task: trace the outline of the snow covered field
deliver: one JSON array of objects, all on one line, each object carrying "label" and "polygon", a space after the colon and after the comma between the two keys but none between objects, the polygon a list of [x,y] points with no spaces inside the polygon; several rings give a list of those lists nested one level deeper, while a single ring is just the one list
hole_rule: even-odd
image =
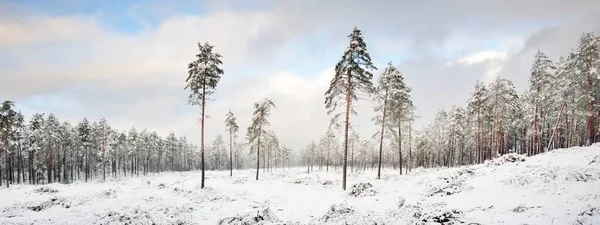
[{"label": "snow covered field", "polygon": [[[254,181],[254,170],[234,171],[234,177],[230,179],[228,171],[217,172],[207,171],[207,188],[200,190],[199,185],[199,173],[170,173],[140,178],[122,178],[105,182],[76,183],[67,185],[57,184],[39,186],[21,185],[0,188],[0,224],[219,224],[238,224],[242,220],[248,221],[265,219],[264,224],[438,224],[448,220],[454,224],[538,224],[543,225],[600,224],[600,144],[592,147],[579,147],[559,150],[529,158],[523,158],[507,155],[485,164],[469,167],[445,169],[416,169],[409,175],[400,176],[390,169],[385,170],[381,180],[376,180],[376,171],[355,172],[349,176],[349,191],[341,191],[341,171],[317,172],[306,174],[306,168],[273,171],[262,175],[260,181]],[[351,195],[352,185],[359,183],[364,188]]]}]

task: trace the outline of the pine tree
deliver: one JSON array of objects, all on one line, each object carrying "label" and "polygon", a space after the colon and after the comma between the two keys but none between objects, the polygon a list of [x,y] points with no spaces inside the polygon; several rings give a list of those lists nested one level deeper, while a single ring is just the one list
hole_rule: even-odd
[{"label": "pine tree", "polygon": [[7,188],[9,187],[9,183],[12,182],[8,173],[9,169],[9,149],[8,151],[9,145],[9,136],[11,132],[12,134],[13,129],[13,125],[15,122],[17,114],[14,108],[14,102],[8,100],[3,102],[0,111],[0,129],[2,130],[2,134],[4,141],[4,168],[6,184]]},{"label": "pine tree", "polygon": [[[370,94],[373,90],[372,83],[373,74],[370,72],[377,69],[373,64],[360,30],[355,27],[353,31],[349,36],[350,42],[343,55],[341,60],[337,64],[335,68],[335,74],[325,95],[325,104],[329,114],[333,113],[341,104],[345,104],[345,125],[344,148],[344,155],[342,189],[346,191],[347,164],[348,146],[348,135],[350,123],[350,112],[355,113],[352,106],[352,102],[358,100],[360,94],[365,92]],[[341,114],[337,114],[332,121],[336,121]]]},{"label": "pine tree", "polygon": [[222,63],[220,54],[213,52],[213,46],[207,42],[203,44],[198,43],[199,53],[196,60],[188,64],[188,77],[186,80],[187,84],[185,88],[190,90],[192,92],[189,96],[189,104],[194,105],[199,105],[201,108],[201,161],[201,188],[204,188],[205,184],[205,167],[204,156],[205,152],[204,141],[205,110],[206,104],[206,97],[212,94],[217,85],[224,71],[219,67]]},{"label": "pine tree", "polygon": [[230,160],[229,164],[230,170],[230,177],[232,176],[233,164],[233,153],[234,137],[237,137],[236,133],[238,132],[239,128],[237,124],[235,115],[234,115],[230,110],[226,116],[225,125],[226,123],[226,129],[229,133],[229,137],[230,155]]},{"label": "pine tree", "polygon": [[573,61],[575,72],[575,78],[578,87],[581,87],[584,93],[580,100],[584,102],[588,105],[587,120],[587,130],[586,134],[587,138],[587,144],[589,145],[595,142],[595,137],[596,133],[595,124],[596,109],[596,105],[600,103],[598,100],[598,89],[600,89],[600,37],[595,36],[593,33],[583,33],[580,39],[579,45],[574,54]]},{"label": "pine tree", "polygon": [[261,137],[263,140],[267,139],[268,131],[270,124],[268,118],[270,114],[271,108],[275,107],[275,104],[270,99],[266,98],[261,102],[254,103],[254,111],[251,125],[247,129],[246,138],[248,142],[251,146],[251,151],[256,150],[257,157],[256,172],[256,181],[259,177],[260,161],[260,157]]},{"label": "pine tree", "polygon": [[80,146],[80,151],[84,153],[83,158],[84,156],[85,162],[84,160],[85,168],[85,181],[87,182],[88,178],[89,168],[89,156],[88,152],[91,145],[90,140],[91,142],[91,138],[92,132],[91,127],[87,118],[85,118],[78,124],[77,128]]},{"label": "pine tree", "polygon": [[107,155],[106,151],[108,139],[110,134],[110,128],[105,118],[101,118],[99,124],[99,134],[101,142],[101,149],[102,149],[100,157],[102,161],[102,180],[105,181],[106,173],[106,161]]},{"label": "pine tree", "polygon": [[[386,127],[386,122],[389,116],[391,126],[387,126],[392,130],[393,137],[396,137],[396,142],[398,145],[400,175],[402,172],[402,123],[408,120],[412,106],[412,102],[410,99],[410,89],[405,85],[402,73],[390,62],[379,79],[375,97],[375,101],[377,104],[375,108],[375,112],[382,112],[381,116],[376,118],[376,123],[381,124],[381,128],[379,140],[378,178],[380,179],[383,150],[383,143]],[[398,128],[397,135],[392,127]]]},{"label": "pine tree", "polygon": [[534,125],[533,127],[534,131],[533,144],[535,153],[539,153],[542,147],[540,135],[544,136],[540,124],[540,118],[544,118],[546,113],[544,110],[551,106],[548,103],[552,95],[550,91],[552,87],[551,85],[553,81],[553,74],[551,70],[555,70],[555,67],[550,59],[539,49],[535,56],[535,57],[531,71],[531,75],[529,80],[530,86],[530,92],[529,96],[532,102],[531,102],[534,107]]}]

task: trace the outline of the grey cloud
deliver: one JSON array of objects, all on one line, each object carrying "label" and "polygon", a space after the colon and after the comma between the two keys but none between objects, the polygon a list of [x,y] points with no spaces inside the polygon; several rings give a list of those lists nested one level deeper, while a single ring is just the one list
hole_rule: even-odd
[{"label": "grey cloud", "polygon": [[587,16],[580,20],[575,22],[547,28],[540,30],[528,37],[523,48],[519,51],[510,55],[508,59],[503,66],[503,70],[499,73],[503,76],[513,81],[519,91],[525,91],[528,87],[529,71],[530,71],[534,56],[538,49],[544,51],[552,60],[557,61],[560,55],[567,56],[571,50],[577,47],[579,38],[583,32],[591,32],[600,33],[600,14],[596,14]]}]

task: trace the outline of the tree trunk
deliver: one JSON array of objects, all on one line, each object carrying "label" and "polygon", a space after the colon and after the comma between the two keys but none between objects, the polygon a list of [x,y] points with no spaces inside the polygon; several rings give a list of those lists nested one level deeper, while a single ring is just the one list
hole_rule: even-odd
[{"label": "tree trunk", "polygon": [[383,142],[385,130],[385,123],[387,108],[387,96],[388,94],[387,89],[384,96],[384,99],[385,97],[383,110],[382,117],[382,121],[380,138],[379,155],[378,170],[377,179],[381,179],[381,166],[382,160],[383,146]]},{"label": "tree trunk", "polygon": [[257,159],[256,176],[256,180],[260,179],[259,178],[260,160],[260,138],[262,131],[262,126],[260,126],[259,129],[259,133],[257,143]]},{"label": "tree trunk", "polygon": [[205,149],[204,140],[205,112],[205,105],[206,85],[206,79],[204,79],[203,86],[202,94],[201,119],[201,189],[204,188],[205,184]]},{"label": "tree trunk", "polygon": [[[4,155],[5,163],[4,161],[5,168],[6,186],[8,189],[9,185],[9,177],[7,172],[8,164],[8,127],[6,127],[4,133]],[[0,177],[1,179],[1,175]]]},{"label": "tree trunk", "polygon": [[232,139],[233,133],[234,132],[230,131],[230,161],[229,165],[230,169],[230,177],[232,177],[233,161],[233,153],[232,155],[233,151],[232,150],[233,146]]},{"label": "tree trunk", "polygon": [[[588,141],[587,145],[590,145],[595,142],[594,139],[595,139],[595,135],[594,114],[595,114],[594,110],[595,100],[593,96],[589,103],[589,112],[588,119],[587,123],[588,123]],[[592,78],[588,76],[588,81],[589,89],[594,91],[593,87],[593,83]]]},{"label": "tree trunk", "polygon": [[482,157],[481,138],[481,125],[480,110],[478,105],[477,112],[477,121],[478,125],[477,130],[477,156],[478,162],[476,163],[481,163],[482,161],[481,157]]},{"label": "tree trunk", "polygon": [[410,172],[412,168],[412,130],[411,126],[412,122],[409,122],[409,153],[408,166],[407,164],[408,170],[408,172]]},{"label": "tree trunk", "polygon": [[398,142],[399,150],[398,148],[399,154],[399,167],[400,175],[402,175],[403,162],[402,155],[402,150],[401,139],[402,135],[401,130],[401,124],[398,124]]},{"label": "tree trunk", "polygon": [[103,175],[103,181],[105,181],[106,167],[106,159],[105,161],[106,155],[105,153],[106,149],[105,145],[106,133],[105,135],[106,131],[104,130],[103,129],[102,150],[102,157]]},{"label": "tree trunk", "polygon": [[352,98],[351,98],[352,76],[351,71],[348,71],[348,81],[346,95],[346,114],[345,127],[344,148],[344,159],[343,168],[342,189],[346,191],[346,187],[347,179],[346,181],[347,173],[347,166],[348,144],[348,135],[350,119],[350,109]]},{"label": "tree trunk", "polygon": [[354,138],[352,141],[351,154],[351,159],[352,167],[351,169],[353,173],[355,165],[354,156]]},{"label": "tree trunk", "polygon": [[48,146],[49,152],[48,165],[48,169],[47,173],[48,177],[48,183],[51,183],[52,181],[52,162],[52,141],[50,137]]},{"label": "tree trunk", "polygon": [[327,145],[326,161],[326,172],[328,172],[329,165],[329,161],[330,147],[330,141],[328,136]]}]

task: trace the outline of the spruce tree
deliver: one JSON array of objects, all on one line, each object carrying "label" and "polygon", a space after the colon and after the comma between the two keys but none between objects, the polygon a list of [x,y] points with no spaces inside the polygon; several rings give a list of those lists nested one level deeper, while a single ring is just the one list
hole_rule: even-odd
[{"label": "spruce tree", "polygon": [[[371,71],[377,70],[372,62],[361,32],[356,26],[349,36],[350,42],[343,55],[341,60],[337,64],[335,68],[335,74],[325,95],[325,104],[329,114],[335,112],[339,105],[345,105],[345,122],[344,151],[343,173],[342,184],[342,189],[346,191],[347,164],[348,146],[348,137],[350,122],[350,113],[357,113],[353,110],[352,103],[357,100],[362,93],[370,93],[373,91],[372,82],[373,75]],[[341,114],[336,114],[332,121],[336,121]]]},{"label": "spruce tree", "polygon": [[233,153],[234,137],[237,137],[236,133],[238,132],[239,128],[237,124],[235,115],[230,111],[229,111],[226,116],[225,125],[226,123],[226,129],[229,133],[229,138],[230,156],[229,165],[230,173],[230,177],[232,176],[233,164]]},{"label": "spruce tree", "polygon": [[201,106],[201,188],[204,188],[205,184],[205,165],[204,158],[205,151],[204,136],[206,97],[214,92],[224,70],[219,67],[222,65],[221,56],[219,53],[213,52],[213,46],[207,42],[203,44],[198,43],[199,52],[196,56],[197,59],[188,64],[188,76],[186,80],[187,84],[185,88],[190,90],[190,92],[188,104]]},{"label": "spruce tree", "polygon": [[251,152],[256,151],[257,156],[256,173],[256,181],[259,177],[260,161],[260,156],[261,138],[265,141],[268,137],[268,129],[270,125],[268,118],[270,114],[271,108],[275,107],[275,104],[270,99],[266,98],[261,102],[254,103],[254,111],[251,125],[247,129],[246,138],[248,142],[251,146]]}]

